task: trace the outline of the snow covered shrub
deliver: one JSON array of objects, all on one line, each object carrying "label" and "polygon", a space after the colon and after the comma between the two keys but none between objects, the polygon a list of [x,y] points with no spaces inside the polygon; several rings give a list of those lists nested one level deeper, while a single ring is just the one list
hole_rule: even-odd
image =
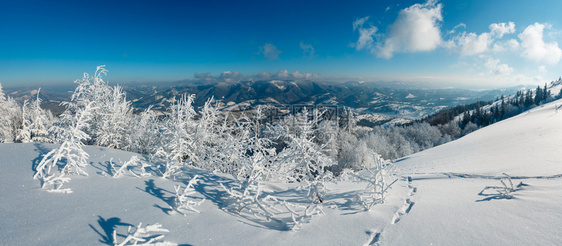
[{"label": "snow covered shrub", "polygon": [[159,120],[155,112],[150,107],[132,119],[131,125],[136,126],[133,131],[131,128],[129,135],[129,150],[134,152],[147,155],[157,153],[158,147],[162,145],[162,134]]},{"label": "snow covered shrub", "polygon": [[128,128],[132,126],[132,111],[130,102],[127,101],[124,93],[122,87],[116,86],[110,89],[113,92],[104,103],[103,107],[107,107],[104,113],[103,111],[101,117],[101,122],[98,122],[96,132],[97,137],[96,142],[98,145],[113,148],[126,150],[130,149],[130,143],[128,137],[131,131],[135,130]]},{"label": "snow covered shrub", "polygon": [[268,203],[269,197],[260,197],[262,194],[262,189],[261,182],[269,179],[272,173],[271,166],[271,160],[276,154],[271,142],[269,139],[259,137],[260,127],[260,120],[263,118],[262,111],[261,107],[257,109],[256,116],[252,119],[244,116],[236,122],[236,126],[231,135],[227,136],[228,147],[227,151],[231,157],[227,162],[230,163],[223,168],[230,169],[236,183],[229,189],[223,187],[234,200],[235,210],[239,213],[246,210],[256,216],[262,216],[269,219],[274,214],[267,208],[271,207]]},{"label": "snow covered shrub", "polygon": [[163,123],[164,137],[165,145],[159,150],[159,154],[170,160],[177,160],[177,162],[182,163],[189,158],[193,158],[195,150],[197,147],[194,138],[196,127],[196,123],[194,119],[196,113],[192,105],[195,97],[195,95],[183,95],[179,100],[175,100],[170,107],[169,112],[166,119]]},{"label": "snow covered shrub", "polygon": [[224,190],[226,190],[229,195],[234,201],[232,205],[235,211],[239,213],[246,212],[257,218],[269,220],[272,219],[276,212],[278,211],[271,202],[277,202],[277,200],[272,198],[271,196],[262,196],[262,187],[260,182],[254,181],[253,182],[239,183],[237,187],[235,186],[229,189],[222,184],[220,184]]},{"label": "snow covered shrub", "polygon": [[111,170],[111,173],[107,174],[110,176],[114,178],[118,178],[122,176],[128,169],[128,167],[134,166],[129,162],[122,163],[124,164],[119,167],[118,167],[114,164],[113,159],[114,158],[111,158],[108,165],[109,165],[109,170]]},{"label": "snow covered shrub", "polygon": [[126,238],[121,242],[117,242],[117,234],[116,230],[113,231],[113,235],[114,245],[119,246],[133,245],[146,246],[152,246],[156,245],[161,246],[173,246],[178,245],[167,241],[163,241],[164,235],[159,233],[165,232],[169,232],[169,230],[162,228],[162,225],[158,223],[151,225],[147,225],[146,227],[142,227],[142,223],[141,223],[132,230],[130,225],[128,229]]},{"label": "snow covered shrub", "polygon": [[17,130],[17,132],[16,141],[24,143],[28,143],[31,142],[31,126],[30,115],[29,111],[28,100],[25,100],[22,106],[22,121],[21,128]]},{"label": "snow covered shrub", "polygon": [[103,65],[98,67],[93,77],[85,73],[83,78],[75,81],[78,85],[71,97],[71,101],[62,103],[67,107],[66,111],[73,112],[80,108],[84,108],[87,104],[92,106],[90,127],[84,130],[89,137],[87,144],[95,144],[102,146],[126,150],[131,149],[129,135],[132,130],[132,110],[130,104],[126,99],[125,94],[120,86],[111,87],[101,77],[107,73]]},{"label": "snow covered shrub", "polygon": [[152,163],[161,163],[156,167],[158,167],[157,171],[160,173],[161,177],[166,178],[174,178],[176,174],[180,171],[183,165],[182,163],[177,160],[172,158],[170,160],[170,153],[166,151],[161,147],[155,152],[157,153],[153,154],[152,154],[150,159]]},{"label": "snow covered shrub", "polygon": [[[292,230],[297,231],[302,228],[303,224],[308,223],[312,220],[313,216],[320,215],[325,215],[322,209],[322,205],[318,204],[311,204],[307,206],[296,205],[291,203],[283,202],[285,207],[291,214],[291,218],[293,223]],[[301,210],[297,212],[297,208]]]},{"label": "snow covered shrub", "polygon": [[198,206],[202,204],[206,200],[203,198],[202,200],[196,201],[188,197],[196,193],[195,189],[193,187],[198,181],[199,176],[195,175],[188,183],[186,187],[182,189],[181,185],[174,185],[175,193],[175,207],[171,208],[181,213],[185,216],[187,215],[182,210],[188,210],[193,211],[199,213],[199,211],[193,207]]},{"label": "snow covered shrub", "polygon": [[[315,203],[322,203],[322,197],[326,191],[326,183],[331,179],[332,173],[326,169],[336,164],[334,160],[328,156],[323,151],[322,146],[318,146],[314,141],[314,135],[315,127],[320,119],[317,117],[319,112],[313,112],[312,117],[309,117],[309,113],[305,108],[303,112],[296,115],[293,125],[282,124],[277,127],[277,131],[283,131],[284,135],[288,142],[288,146],[279,153],[275,158],[272,164],[277,172],[277,179],[287,182],[299,182],[304,183],[303,188],[308,190],[308,197]],[[291,127],[294,127],[296,131],[291,131]]]},{"label": "snow covered shrub", "polygon": [[391,172],[393,167],[391,164],[387,164],[379,155],[372,151],[370,151],[371,159],[372,163],[370,163],[369,167],[366,167],[362,173],[354,174],[357,179],[361,181],[367,182],[367,186],[363,192],[359,196],[359,200],[366,210],[370,210],[373,206],[380,203],[384,203],[385,195],[388,191],[391,186],[396,180],[389,182]]},{"label": "snow covered shrub", "polygon": [[0,143],[5,142],[13,142],[15,139],[19,129],[22,123],[21,109],[15,100],[9,97],[6,97],[0,83]]},{"label": "snow covered shrub", "polygon": [[22,106],[22,123],[17,135],[16,140],[20,142],[51,142],[49,134],[49,129],[52,125],[54,121],[54,117],[50,111],[42,109],[40,105],[42,101],[39,97],[40,89],[38,90],[36,100],[31,103],[25,100]]},{"label": "snow covered shrub", "polygon": [[261,182],[266,176],[268,171],[267,167],[263,161],[265,158],[263,154],[258,152],[253,155],[252,161],[251,165],[245,167],[239,171],[239,175],[234,176],[236,183],[230,188],[226,188],[222,183],[221,185],[234,200],[233,205],[238,213],[245,211],[258,218],[261,217],[270,220],[278,210],[274,208],[274,205],[278,200],[268,195],[263,196],[263,187]]},{"label": "snow covered shrub", "polygon": [[201,111],[195,127],[195,132],[193,136],[193,143],[194,147],[192,155],[189,156],[191,165],[207,170],[225,173],[230,173],[236,170],[235,163],[231,160],[239,151],[239,142],[233,141],[232,132],[232,126],[228,119],[228,115],[222,115],[219,111],[219,104],[213,98],[209,98]]},{"label": "snow covered shrub", "polygon": [[[55,176],[69,175],[71,174],[88,175],[82,168],[86,166],[89,155],[82,149],[84,141],[90,137],[82,130],[89,128],[89,122],[91,118],[91,114],[92,108],[90,103],[83,108],[78,108],[76,112],[72,115],[66,112],[61,115],[62,120],[67,123],[68,128],[61,130],[64,140],[60,147],[52,150],[46,154],[36,168],[35,171],[34,179],[40,179],[42,183],[42,188]],[[52,169],[58,167],[58,172],[61,174],[56,174],[57,170]]]},{"label": "snow covered shrub", "polygon": [[31,103],[30,108],[30,119],[31,123],[30,127],[31,133],[31,141],[36,142],[52,142],[51,137],[49,133],[49,129],[53,124],[56,120],[51,111],[42,109],[41,104],[42,101],[39,96],[40,88],[37,93],[37,97],[35,101]]},{"label": "snow covered shrub", "polygon": [[[127,171],[136,177],[142,177],[151,176],[151,174],[150,173],[146,171],[146,168],[150,166],[148,163],[142,161],[138,158],[139,157],[135,155],[131,157],[131,159],[125,162],[120,166],[115,165],[112,158],[109,162],[109,170],[111,170],[111,173],[106,174],[114,178],[118,178],[123,176]],[[140,174],[135,173],[132,169],[134,167],[140,167]]]},{"label": "snow covered shrub", "polygon": [[62,189],[63,184],[71,181],[69,180],[72,180],[63,173],[58,173],[60,174],[50,175],[45,177],[42,181],[42,189],[46,186],[53,187],[46,190],[49,192],[54,193],[58,193],[69,194],[73,191],[69,188]]},{"label": "snow covered shrub", "polygon": [[89,136],[87,144],[92,144],[96,142],[98,130],[103,123],[103,120],[105,116],[109,111],[108,103],[109,99],[113,93],[110,86],[102,79],[102,75],[106,75],[107,71],[103,65],[97,67],[93,77],[86,73],[85,72],[82,79],[74,81],[74,83],[78,84],[74,92],[71,97],[71,102],[62,102],[67,108],[65,112],[66,114],[70,114],[81,108],[85,108],[88,104],[92,109],[90,113],[91,117],[89,128],[83,130]]}]

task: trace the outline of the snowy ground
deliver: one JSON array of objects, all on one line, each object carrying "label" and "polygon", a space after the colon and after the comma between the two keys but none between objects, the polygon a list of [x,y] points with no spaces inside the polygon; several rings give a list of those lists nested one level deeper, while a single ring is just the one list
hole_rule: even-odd
[{"label": "snowy ground", "polygon": [[[398,162],[401,175],[410,177],[411,185],[416,191],[409,199],[413,205],[409,213],[393,226],[386,227],[379,240],[384,244],[403,245],[554,245],[562,243],[562,144],[562,109],[557,114],[554,105],[561,106],[561,100],[534,109],[517,116],[482,129],[456,141],[409,156]],[[495,189],[488,186],[504,187],[500,180],[504,172],[511,176],[515,190],[508,196],[500,194],[505,189]]]},{"label": "snowy ground", "polygon": [[[118,241],[122,241],[129,225],[161,223],[170,232],[164,233],[166,241],[189,245],[448,245],[546,245],[562,243],[562,142],[562,109],[557,114],[553,105],[562,105],[561,100],[534,109],[521,115],[482,129],[456,141],[404,158],[396,163],[398,180],[392,187],[385,203],[366,211],[356,202],[358,192],[365,187],[364,183],[341,182],[332,185],[323,205],[325,215],[315,216],[298,231],[291,231],[287,224],[260,219],[230,210],[228,197],[220,183],[228,187],[233,179],[227,175],[215,174],[193,169],[189,171],[186,177],[171,181],[154,176],[138,178],[129,174],[120,178],[106,177],[108,161],[120,162],[128,160],[135,154],[91,146],[86,147],[91,165],[86,168],[89,177],[73,176],[71,182],[65,185],[73,190],[72,194],[49,193],[41,189],[38,181],[33,179],[32,167],[43,155],[56,146],[49,144],[0,144],[0,245],[112,245],[112,231],[116,228]],[[201,176],[201,183],[196,185],[197,197],[206,200],[196,207],[201,213],[187,212],[185,216],[169,209],[174,191],[174,184],[184,184],[196,174]],[[299,191],[287,184],[269,183],[267,187],[296,204],[301,203]],[[504,172],[511,175],[515,190],[505,194],[501,181]]]}]

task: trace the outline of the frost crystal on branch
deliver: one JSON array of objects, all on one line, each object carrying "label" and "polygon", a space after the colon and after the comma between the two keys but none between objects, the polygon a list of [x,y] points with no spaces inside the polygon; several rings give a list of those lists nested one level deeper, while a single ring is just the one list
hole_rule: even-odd
[{"label": "frost crystal on branch", "polygon": [[[169,230],[162,228],[162,225],[158,223],[151,225],[147,225],[146,227],[142,227],[142,223],[138,223],[140,224],[133,230],[129,225],[128,234],[126,237],[121,243],[114,241],[114,245],[117,246],[135,245],[144,246],[176,246],[177,244],[162,240],[165,236],[159,233],[165,232],[169,232]],[[113,232],[113,239],[116,240],[117,236],[116,229]]]}]

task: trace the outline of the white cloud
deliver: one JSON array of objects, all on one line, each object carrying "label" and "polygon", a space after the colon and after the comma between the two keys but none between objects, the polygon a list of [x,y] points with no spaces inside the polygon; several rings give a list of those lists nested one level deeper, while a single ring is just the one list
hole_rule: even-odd
[{"label": "white cloud", "polygon": [[502,38],[504,34],[510,34],[515,32],[515,24],[512,22],[508,22],[507,24],[505,23],[494,23],[489,26],[490,32],[491,30],[491,34],[499,38]]},{"label": "white cloud", "polygon": [[523,74],[516,74],[518,75],[511,76],[509,79],[509,81],[513,82],[514,80],[516,83],[525,84],[539,84],[544,82],[544,78],[542,76],[538,75],[531,77],[527,76]]},{"label": "white cloud", "polygon": [[538,71],[541,72],[547,72],[547,70],[545,66],[543,65],[539,66],[538,67]]},{"label": "white cloud", "polygon": [[553,42],[547,43],[543,40],[543,33],[545,28],[549,29],[551,25],[547,25],[538,23],[534,23],[533,25],[530,25],[521,33],[518,36],[521,41],[521,47],[523,50],[521,56],[530,60],[540,63],[545,63],[550,65],[557,64],[562,57],[562,51],[559,47],[557,42]]},{"label": "white cloud", "polygon": [[506,41],[496,41],[493,46],[492,49],[492,51],[497,53],[509,51],[516,51],[519,49],[520,45],[518,41],[514,39],[510,39]]},{"label": "white cloud", "polygon": [[368,27],[364,27],[366,22],[369,18],[368,16],[357,20],[353,22],[353,30],[358,30],[360,35],[358,41],[350,46],[357,48],[355,50],[367,50],[374,54],[375,52],[374,36],[375,36],[378,29],[375,27],[369,24]]},{"label": "white cloud", "polygon": [[390,27],[390,32],[376,53],[378,57],[391,58],[397,52],[411,52],[430,51],[435,49],[440,45],[442,41],[439,23],[442,19],[442,4],[437,4],[437,0],[429,0],[424,4],[415,4],[400,11],[397,19]]},{"label": "white cloud", "polygon": [[291,73],[291,77],[295,79],[309,79],[318,78],[319,76],[315,74],[311,73],[301,73],[298,71],[296,71]]},{"label": "white cloud", "polygon": [[315,51],[314,47],[310,44],[306,44],[302,42],[300,42],[299,46],[303,51],[303,55],[310,58],[314,57]]},{"label": "white cloud", "polygon": [[256,75],[255,76],[256,79],[261,80],[269,79],[273,76],[270,73],[266,72],[263,72],[259,73]]},{"label": "white cloud", "polygon": [[288,70],[280,70],[280,71],[276,73],[275,77],[281,79],[287,79],[289,78],[289,74]]},{"label": "white cloud", "polygon": [[374,36],[377,30],[377,28],[373,26],[372,26],[368,28],[366,28],[360,27],[359,30],[360,36],[355,46],[357,50],[361,50],[365,49],[370,51],[371,53],[375,53],[374,47],[375,49],[373,36]]},{"label": "white cloud", "polygon": [[501,38],[506,34],[515,33],[515,25],[512,21],[507,23],[493,23],[489,25],[490,32],[485,32],[480,34],[463,32],[451,38],[451,39],[444,43],[444,46],[457,52],[464,56],[470,56],[484,53],[489,51],[498,52],[504,52],[510,50],[516,50],[520,44],[516,40],[512,39],[507,41],[497,41],[495,40]]},{"label": "white cloud", "polygon": [[369,19],[369,16],[359,19],[357,19],[357,20],[353,22],[353,30],[357,30],[355,29],[362,27],[365,22]]},{"label": "white cloud", "polygon": [[508,47],[513,50],[519,49],[520,45],[518,41],[514,39],[509,39],[507,43],[508,43]]},{"label": "white cloud", "polygon": [[281,52],[281,51],[277,49],[278,48],[269,43],[266,43],[264,46],[260,47],[260,54],[262,54],[267,58],[270,60],[276,60]]},{"label": "white cloud", "polygon": [[194,80],[199,81],[203,80],[213,82],[235,82],[247,80],[250,81],[254,81],[275,79],[286,80],[308,80],[321,78],[318,74],[295,71],[290,73],[288,70],[281,70],[274,74],[266,72],[261,72],[257,74],[251,75],[245,75],[237,71],[223,71],[219,76],[214,76],[210,73],[194,73]]},{"label": "white cloud", "polygon": [[209,72],[203,73],[197,73],[197,71],[194,75],[195,80],[196,79],[203,80],[210,80],[214,78]]},{"label": "white cloud", "polygon": [[466,28],[466,24],[462,23],[459,24],[454,27],[453,28],[452,30],[448,31],[448,34],[453,34],[457,31],[455,30],[459,28],[463,27],[461,28]]},{"label": "white cloud", "polygon": [[485,64],[485,65],[489,70],[490,68],[490,73],[497,75],[504,76],[509,75],[515,70],[511,67],[510,67],[506,64],[500,64],[500,60],[498,59],[488,58]]},{"label": "white cloud", "polygon": [[464,56],[476,55],[487,51],[489,46],[493,41],[493,39],[489,33],[483,33],[479,35],[473,33],[469,33],[463,32],[462,34],[454,38],[455,47],[457,48],[459,53]]},{"label": "white cloud", "polygon": [[230,72],[232,71],[223,71],[219,77],[219,79],[220,79],[227,82],[235,81],[239,81],[243,79],[245,76],[241,73],[238,71]]}]

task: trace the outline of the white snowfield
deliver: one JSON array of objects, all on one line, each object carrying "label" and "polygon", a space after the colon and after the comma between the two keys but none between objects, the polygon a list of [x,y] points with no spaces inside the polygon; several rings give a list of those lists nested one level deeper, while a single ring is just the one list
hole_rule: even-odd
[{"label": "white snowfield", "polygon": [[[119,178],[109,177],[109,160],[121,165],[136,154],[88,145],[85,149],[90,155],[90,165],[84,169],[90,176],[71,176],[72,180],[62,188],[72,188],[71,194],[50,193],[40,188],[39,181],[33,179],[33,166],[38,164],[44,154],[58,146],[50,144],[0,144],[0,245],[112,245],[123,242],[128,235],[127,228],[140,225],[155,230],[155,235],[165,236],[161,241],[191,245],[562,245],[562,107],[557,113],[554,107],[562,105],[561,100],[535,108],[520,115],[484,128],[453,142],[406,157],[396,162],[398,180],[388,192],[385,203],[376,205],[366,212],[357,201],[357,196],[367,184],[345,181],[330,185],[328,193],[322,204],[324,215],[315,215],[298,230],[292,230],[284,220],[266,220],[229,210],[230,201],[224,188],[232,184],[232,177],[189,168],[186,176],[173,180],[152,176],[134,176],[130,171]],[[186,198],[197,201],[193,207],[199,212],[184,210],[180,213],[173,209],[175,190],[174,185],[181,185],[182,190],[196,174],[200,178]],[[266,183],[267,188],[293,204],[305,204],[294,184]]]}]

